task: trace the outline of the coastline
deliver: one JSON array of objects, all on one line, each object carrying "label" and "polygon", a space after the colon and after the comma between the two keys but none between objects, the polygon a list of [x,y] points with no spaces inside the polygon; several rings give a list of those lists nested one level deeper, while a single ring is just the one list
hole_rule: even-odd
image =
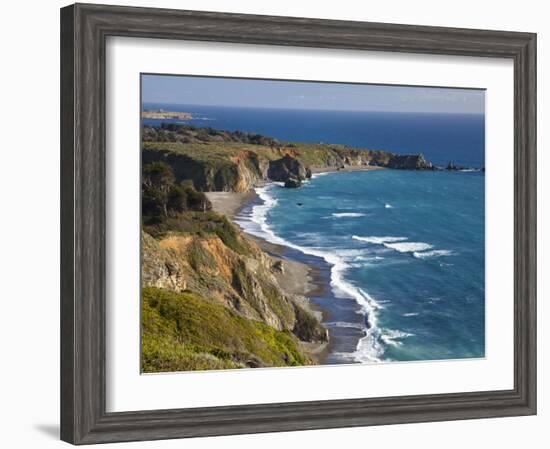
[{"label": "coastline", "polygon": [[[276,244],[259,237],[243,231],[247,237],[254,241],[257,245],[275,261],[283,261],[286,269],[281,272],[274,274],[278,281],[285,286],[285,291],[290,294],[296,295],[309,296],[322,289],[323,285],[318,285],[315,281],[315,275],[316,267],[307,264],[284,256],[288,252],[288,248],[283,245]],[[258,195],[253,191],[240,193],[232,192],[206,192],[207,196],[212,203],[213,210],[224,215],[232,222],[238,225],[236,221],[236,216],[249,204],[259,199]]]},{"label": "coastline", "polygon": [[387,167],[364,165],[359,165],[353,166],[349,165],[340,168],[338,167],[321,167],[311,166],[310,169],[312,174],[316,174],[318,175],[326,173],[335,173],[342,172],[342,173],[349,172],[362,171],[383,170]]},{"label": "coastline", "polygon": [[[234,224],[240,227],[247,237],[255,242],[263,252],[276,262],[282,261],[284,267],[284,271],[273,273],[283,290],[288,294],[294,296],[295,301],[319,319],[320,321],[330,333],[330,329],[327,325],[332,319],[331,310],[311,299],[315,297],[324,296],[324,292],[331,291],[331,279],[323,275],[319,266],[297,259],[292,248],[270,242],[258,236],[248,233],[239,224],[237,218],[242,211],[256,202],[260,201],[260,197],[254,189],[246,192],[205,192],[212,204],[213,210],[224,215]],[[328,343],[315,343],[301,342],[303,348],[319,366],[325,363],[335,342],[330,337]],[[331,173],[342,173],[364,171],[385,170],[386,167],[359,165],[358,166],[330,167],[310,167],[313,176]],[[264,187],[272,183],[271,180],[255,184],[253,188]]]},{"label": "coastline", "polygon": [[[282,262],[284,270],[273,273],[279,284],[287,294],[291,295],[298,304],[315,316],[323,324],[327,318],[329,312],[310,300],[311,297],[320,294],[327,288],[326,280],[322,278],[318,267],[288,257],[289,248],[283,245],[275,244],[257,236],[250,234],[243,230],[247,237],[256,243],[261,250],[265,253],[275,262]],[[205,192],[212,204],[213,210],[226,216],[230,221],[238,226],[236,219],[237,215],[246,207],[260,198],[253,189],[247,192]],[[326,343],[315,343],[301,342],[303,348],[314,360],[316,364],[322,365],[330,350],[331,342]]]}]

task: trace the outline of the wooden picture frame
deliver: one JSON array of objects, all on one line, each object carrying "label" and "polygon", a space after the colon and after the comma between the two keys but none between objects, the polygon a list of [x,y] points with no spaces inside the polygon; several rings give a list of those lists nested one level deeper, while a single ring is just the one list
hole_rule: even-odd
[{"label": "wooden picture frame", "polygon": [[[531,33],[446,28],[157,9],[77,4],[61,9],[61,439],[74,444],[84,444],[359,426],[525,415],[536,414],[536,35]],[[110,413],[106,412],[105,328],[106,298],[106,263],[105,236],[106,232],[105,79],[105,49],[107,36],[118,36],[290,46],[508,58],[514,62],[514,196],[514,388],[510,390],[341,400]]]}]

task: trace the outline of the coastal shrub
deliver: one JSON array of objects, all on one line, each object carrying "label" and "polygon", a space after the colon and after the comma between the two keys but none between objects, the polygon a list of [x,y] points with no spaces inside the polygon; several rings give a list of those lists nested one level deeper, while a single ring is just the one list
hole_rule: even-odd
[{"label": "coastal shrub", "polygon": [[167,206],[169,210],[176,213],[180,213],[185,211],[188,207],[189,199],[187,190],[181,186],[175,184],[171,189],[168,195]]},{"label": "coastal shrub", "polygon": [[205,212],[212,209],[212,205],[204,193],[196,190],[187,183],[182,186],[177,188],[182,188],[186,195],[187,209],[196,211],[200,211]]},{"label": "coastal shrub", "polygon": [[297,339],[289,331],[278,331],[263,323],[247,319],[219,304],[192,293],[176,293],[166,290],[150,287],[142,290],[142,349],[141,366],[143,372],[238,368],[256,366],[296,366],[312,363],[303,353]]},{"label": "coastal shrub", "polygon": [[243,239],[238,228],[234,225],[223,215],[218,215],[214,232],[223,242],[228,247],[239,254],[243,255],[247,255],[252,251],[247,241]]},{"label": "coastal shrub", "polygon": [[213,256],[201,245],[200,241],[195,239],[192,242],[188,250],[188,259],[189,263],[194,270],[198,271],[206,267],[211,268],[216,268],[216,262]]},{"label": "coastal shrub", "polygon": [[327,335],[325,329],[320,324],[318,320],[310,313],[298,305],[294,305],[296,321],[293,329],[293,333],[302,340],[309,341],[327,341]]},{"label": "coastal shrub", "polygon": [[279,143],[276,139],[258,134],[239,131],[232,131],[220,130],[208,127],[200,128],[189,125],[169,124],[163,123],[160,127],[144,126],[142,134],[143,141],[158,141],[167,142],[169,141],[178,142],[186,140],[189,142],[197,141],[204,142],[237,142],[247,144],[274,146]]}]

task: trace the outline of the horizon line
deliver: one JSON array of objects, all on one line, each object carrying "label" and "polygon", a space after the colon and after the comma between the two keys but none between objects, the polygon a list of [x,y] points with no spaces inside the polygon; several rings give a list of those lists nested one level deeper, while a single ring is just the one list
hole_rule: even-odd
[{"label": "horizon line", "polygon": [[[200,104],[188,104],[165,102],[141,101],[142,111],[145,104],[152,104],[172,106],[201,107],[244,109],[257,109],[270,110],[293,111],[304,111],[327,112],[362,112],[385,113],[419,114],[439,115],[441,114],[452,115],[472,115],[485,116],[486,111],[478,112],[465,112],[443,111],[413,111],[391,110],[363,109],[334,109],[322,108],[318,109],[312,108],[290,108],[258,106],[243,106],[222,105]],[[177,112],[193,112],[191,111],[182,111],[175,111]]]}]

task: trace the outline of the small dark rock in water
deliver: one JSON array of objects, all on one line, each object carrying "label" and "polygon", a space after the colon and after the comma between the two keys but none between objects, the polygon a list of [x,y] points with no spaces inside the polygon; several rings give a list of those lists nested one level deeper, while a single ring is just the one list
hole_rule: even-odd
[{"label": "small dark rock in water", "polygon": [[300,202],[295,204],[299,205],[297,206],[303,206],[303,203]]},{"label": "small dark rock in water", "polygon": [[302,184],[301,180],[294,178],[290,178],[286,180],[284,186],[286,188],[298,188],[302,186]]},{"label": "small dark rock in water", "polygon": [[467,169],[469,167],[458,165],[451,161],[452,162],[449,162],[446,168],[446,170],[453,171],[458,171]]},{"label": "small dark rock in water", "polygon": [[457,170],[458,168],[453,162],[449,162],[447,165],[446,170]]}]

